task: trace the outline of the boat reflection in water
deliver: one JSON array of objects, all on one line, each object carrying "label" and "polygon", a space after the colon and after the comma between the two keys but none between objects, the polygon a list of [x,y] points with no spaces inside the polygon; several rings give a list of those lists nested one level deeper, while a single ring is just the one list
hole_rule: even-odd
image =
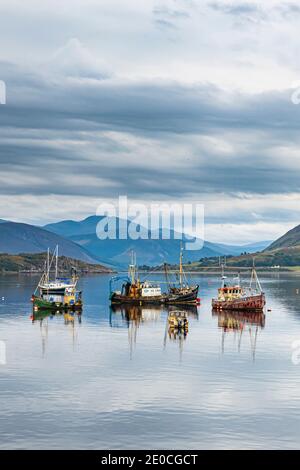
[{"label": "boat reflection in water", "polygon": [[143,322],[152,321],[157,321],[160,317],[160,315],[163,310],[159,305],[146,307],[141,306],[134,304],[119,304],[113,304],[110,308],[110,326],[115,327],[127,327],[129,328],[132,323],[136,323],[138,325]]},{"label": "boat reflection in water", "polygon": [[192,310],[192,312],[187,309],[180,309],[180,310],[172,308],[169,310],[166,325],[164,339],[164,348],[166,348],[168,340],[171,342],[174,342],[178,344],[180,353],[180,359],[182,359],[183,347],[184,342],[185,342],[189,332],[189,315],[198,317],[198,312],[195,306],[196,312]]},{"label": "boat reflection in water", "polygon": [[49,325],[49,319],[50,323],[55,319],[59,319],[63,320],[64,324],[69,327],[71,331],[73,348],[74,348],[76,342],[77,336],[75,324],[81,324],[82,318],[82,311],[76,311],[78,312],[66,310],[64,312],[60,311],[46,310],[41,310],[39,311],[34,311],[30,317],[32,324],[39,323],[42,343],[42,349],[43,357],[45,353],[48,341]]},{"label": "boat reflection in water", "polygon": [[148,322],[156,322],[160,320],[160,317],[163,310],[158,304],[157,306],[153,305],[148,307],[143,307],[138,305],[132,304],[124,304],[120,305],[116,304],[112,304],[110,308],[110,317],[109,315],[110,326],[114,328],[128,328],[128,339],[130,350],[130,358],[132,358],[133,351],[136,345],[137,337],[137,333],[139,328],[141,324]]},{"label": "boat reflection in water", "polygon": [[218,317],[218,327],[222,329],[222,354],[225,350],[225,336],[232,333],[236,339],[237,337],[237,347],[239,353],[241,349],[242,338],[246,333],[250,341],[250,344],[253,361],[255,358],[258,332],[265,327],[265,315],[263,312],[243,311],[213,311],[211,315]]},{"label": "boat reflection in water", "polygon": [[165,348],[168,340],[178,342],[181,349],[183,341],[186,339],[189,328],[188,318],[198,319],[198,308],[194,305],[189,305],[179,309],[174,306],[148,306],[148,307],[136,305],[122,304],[124,305],[112,305],[110,309],[110,326],[114,328],[128,328],[128,339],[130,347],[130,357],[136,344],[138,331],[141,325],[156,322],[165,325],[164,332],[164,346]]}]

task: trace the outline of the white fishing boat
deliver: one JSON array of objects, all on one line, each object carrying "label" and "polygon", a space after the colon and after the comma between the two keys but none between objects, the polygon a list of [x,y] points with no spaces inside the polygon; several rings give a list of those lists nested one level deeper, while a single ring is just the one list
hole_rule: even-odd
[{"label": "white fishing boat", "polygon": [[[72,269],[72,273],[71,277],[59,277],[58,268],[58,245],[57,245],[51,257],[48,249],[44,272],[43,273],[35,291],[31,299],[35,310],[46,309],[68,309],[70,308],[80,310],[82,306],[81,292],[76,290],[78,279],[78,277],[75,269]],[[54,268],[54,276],[51,278],[52,271]]]}]

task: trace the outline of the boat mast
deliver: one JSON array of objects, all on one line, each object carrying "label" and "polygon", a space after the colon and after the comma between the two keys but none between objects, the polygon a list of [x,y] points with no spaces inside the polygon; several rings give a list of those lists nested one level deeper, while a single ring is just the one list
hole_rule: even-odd
[{"label": "boat mast", "polygon": [[226,277],[224,271],[224,262],[222,262],[221,267],[221,278],[222,282],[221,287],[224,288],[225,286],[225,281]]},{"label": "boat mast", "polygon": [[257,290],[261,293],[262,292],[262,288],[259,280],[257,274],[255,267],[255,260],[253,257],[253,265],[251,273],[250,286],[250,290],[252,287],[252,285],[255,281],[255,285],[256,289]]},{"label": "boat mast", "polygon": [[131,284],[135,284],[136,268],[136,255],[134,251],[132,249],[131,254],[131,263],[129,266],[128,275],[131,281]]},{"label": "boat mast", "polygon": [[57,279],[58,275],[58,245],[56,245],[56,257],[55,272],[55,279]]},{"label": "boat mast", "polygon": [[50,253],[49,248],[48,246],[47,253],[47,276],[46,274],[47,278],[47,282],[49,282],[49,278],[50,264]]},{"label": "boat mast", "polygon": [[180,285],[181,289],[182,287],[183,281],[182,283],[183,277],[183,270],[182,265],[183,253],[183,249],[182,242],[181,240],[180,247],[180,264],[179,268],[180,266],[179,273],[180,281]]},{"label": "boat mast", "polygon": [[166,281],[168,288],[170,288],[170,283],[168,271],[167,263],[164,263],[164,270]]}]

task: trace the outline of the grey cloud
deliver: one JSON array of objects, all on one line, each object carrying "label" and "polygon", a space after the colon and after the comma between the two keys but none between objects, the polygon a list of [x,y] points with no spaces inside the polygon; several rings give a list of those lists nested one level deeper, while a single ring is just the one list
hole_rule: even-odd
[{"label": "grey cloud", "polygon": [[190,14],[187,10],[183,10],[173,9],[165,7],[159,6],[161,7],[155,7],[153,10],[154,17],[155,16],[159,18],[178,19],[184,18],[182,19],[190,18]]},{"label": "grey cloud", "polygon": [[155,20],[155,24],[159,27],[163,29],[177,30],[177,26],[174,23],[169,20],[162,18],[156,18]]},{"label": "grey cloud", "polygon": [[299,16],[300,12],[300,7],[298,3],[288,2],[282,2],[282,3],[278,5],[277,10],[282,16],[288,19]]},{"label": "grey cloud", "polygon": [[179,29],[182,20],[190,19],[191,15],[190,10],[190,5],[182,2],[178,5],[176,1],[173,2],[173,7],[168,6],[164,5],[155,6],[152,11],[154,19],[155,25],[162,29],[169,30],[175,30]]},{"label": "grey cloud", "polygon": [[[171,81],[143,82],[130,82],[117,79],[72,81],[63,78],[58,82],[49,77],[48,81],[36,74],[23,74],[22,70],[2,64],[10,95],[9,103],[0,109],[1,136],[0,153],[0,167],[3,172],[11,171],[12,177],[3,182],[0,189],[2,194],[36,194],[81,195],[95,197],[111,197],[124,192],[130,196],[147,198],[195,196],[199,193],[225,192],[233,195],[242,192],[261,194],[300,191],[299,173],[272,156],[272,149],[299,142],[300,108],[290,102],[290,93],[264,93],[257,95],[229,94],[209,84],[186,86]],[[229,149],[224,152],[218,145],[219,137]],[[14,181],[14,174],[22,172],[23,182]],[[39,181],[31,181],[31,176],[37,176]]]},{"label": "grey cloud", "polygon": [[275,18],[279,19],[281,17],[286,19],[290,19],[294,16],[300,15],[300,6],[295,2],[283,2],[273,5],[269,5],[266,3],[256,4],[248,2],[225,3],[221,1],[213,1],[208,3],[209,8],[233,17],[238,20],[246,22],[253,22],[270,21]]},{"label": "grey cloud", "polygon": [[223,12],[227,14],[236,15],[247,14],[251,13],[251,14],[259,12],[260,10],[257,5],[246,2],[236,3],[237,4],[232,3],[230,4],[218,1],[215,1],[208,4],[212,9]]},{"label": "grey cloud", "polygon": [[64,80],[47,83],[35,76],[30,87],[30,76],[26,77],[25,86],[22,82],[23,73],[19,70],[19,79],[2,73],[7,84],[8,104],[1,109],[0,121],[2,125],[29,128],[84,130],[108,129],[133,130],[140,133],[151,132],[159,134],[165,132],[182,134],[210,132],[222,129],[236,129],[277,130],[277,135],[299,129],[300,108],[291,103],[291,89],[284,92],[272,92],[250,95],[234,93],[230,94],[212,85],[206,84],[189,86],[170,81],[143,81],[135,82],[115,80],[73,81]]}]

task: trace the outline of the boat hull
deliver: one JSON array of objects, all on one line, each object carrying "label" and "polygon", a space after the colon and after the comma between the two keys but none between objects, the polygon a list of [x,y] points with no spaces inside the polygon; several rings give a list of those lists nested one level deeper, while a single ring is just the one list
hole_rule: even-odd
[{"label": "boat hull", "polygon": [[116,293],[112,293],[110,298],[112,306],[117,304],[121,305],[124,304],[141,305],[162,305],[166,304],[170,305],[183,304],[194,304],[198,303],[198,298],[197,298],[199,286],[196,286],[190,289],[185,289],[184,293],[178,291],[178,293],[174,293],[164,294],[160,296],[154,297],[148,297],[144,296],[134,297],[124,295]]},{"label": "boat hull", "polygon": [[110,300],[112,305],[121,305],[125,304],[138,305],[160,305],[165,304],[166,300],[164,296],[154,297],[132,297],[120,294],[112,293]]},{"label": "boat hull", "polygon": [[32,299],[33,306],[34,310],[48,310],[55,311],[74,310],[72,311],[78,310],[82,310],[82,302],[78,301],[72,304],[70,304],[59,302],[51,302],[47,300],[37,296],[33,296]]},{"label": "boat hull", "polygon": [[242,298],[238,299],[228,300],[222,301],[215,299],[212,300],[212,306],[213,310],[219,311],[223,310],[232,311],[243,311],[256,312],[260,312],[264,309],[266,302],[264,293],[260,293],[262,294]]},{"label": "boat hull", "polygon": [[199,286],[195,286],[195,287],[188,289],[188,292],[185,291],[167,295],[167,299],[166,303],[173,305],[178,304],[194,304],[198,303],[198,294]]}]

